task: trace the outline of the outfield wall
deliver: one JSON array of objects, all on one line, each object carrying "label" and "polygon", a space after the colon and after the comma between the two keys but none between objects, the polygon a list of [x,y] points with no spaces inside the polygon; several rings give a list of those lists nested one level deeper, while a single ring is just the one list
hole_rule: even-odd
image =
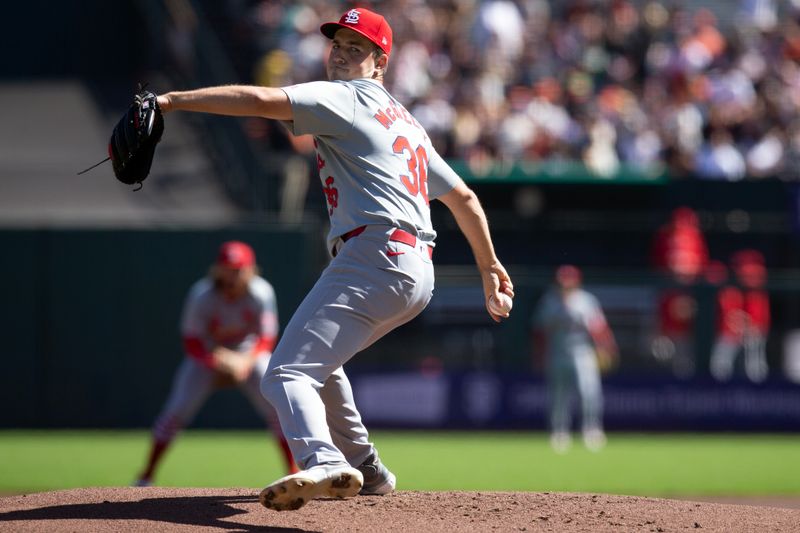
[{"label": "outfield wall", "polygon": [[[285,324],[327,260],[321,244],[325,227],[308,225],[290,229],[267,225],[201,229],[25,229],[0,231],[0,280],[4,370],[0,375],[0,427],[145,427],[151,424],[169,390],[172,375],[182,356],[178,328],[180,310],[188,287],[206,272],[220,242],[233,238],[253,243],[265,275],[277,290],[281,327]],[[549,268],[509,264],[516,283],[517,298],[512,319],[496,325],[486,315],[474,266],[448,263],[456,256],[452,238],[448,247],[437,248],[437,288],[430,306],[414,321],[387,336],[348,364],[365,417],[371,426],[545,428],[546,388],[531,365],[528,331],[531,309],[550,280]],[[800,402],[800,343],[799,327],[800,279],[772,270],[769,288],[773,313],[773,326],[767,348],[771,372],[767,383],[755,385],[741,379],[728,384],[712,383],[707,372],[709,325],[713,324],[713,286],[696,286],[699,305],[697,374],[690,379],[676,379],[651,351],[656,295],[664,283],[644,269],[585,268],[586,286],[600,297],[622,349],[621,365],[607,380],[607,419],[610,427],[653,430],[686,429],[800,430],[797,411]],[[238,392],[231,390],[216,394],[197,418],[195,427],[258,427],[261,423]],[[385,414],[399,411],[413,418],[400,420]]]},{"label": "outfield wall", "polygon": [[[366,423],[371,427],[416,428],[546,430],[549,402],[547,384],[537,375],[474,372],[441,374],[426,373],[360,374],[351,377],[356,399]],[[740,378],[723,385],[707,379],[683,381],[668,378],[616,376],[606,379],[604,387],[605,423],[608,430],[643,431],[800,431],[800,386],[779,377],[757,385]],[[577,401],[573,397],[573,427],[580,428]]]},{"label": "outfield wall", "polygon": [[[183,356],[178,330],[182,303],[191,284],[206,274],[220,243],[229,239],[243,240],[253,245],[263,274],[275,286],[282,323],[289,317],[316,278],[316,267],[322,263],[319,228],[305,227],[290,229],[230,227],[222,229],[99,230],[95,229],[51,230],[9,230],[0,232],[0,247],[3,251],[0,274],[3,370],[0,374],[0,427],[124,427],[148,425],[166,397],[174,370]],[[242,417],[234,416],[230,420],[242,424]]]}]

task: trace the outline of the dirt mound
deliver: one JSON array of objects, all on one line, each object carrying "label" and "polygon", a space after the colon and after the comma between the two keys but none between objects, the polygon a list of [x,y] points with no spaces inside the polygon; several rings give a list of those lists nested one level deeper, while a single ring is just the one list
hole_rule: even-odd
[{"label": "dirt mound", "polygon": [[800,509],[714,503],[599,494],[494,492],[432,492],[400,491],[388,496],[357,497],[349,500],[316,500],[297,511],[277,512],[266,510],[258,504],[257,489],[153,488],[91,488],[28,494],[0,498],[0,531],[27,532],[79,531],[83,533],[117,531],[153,533],[157,532],[200,531],[355,532],[401,531],[406,532],[501,531],[587,531],[598,532],[641,531],[665,532],[690,530],[713,531],[760,531],[783,532],[796,531],[800,522]]}]

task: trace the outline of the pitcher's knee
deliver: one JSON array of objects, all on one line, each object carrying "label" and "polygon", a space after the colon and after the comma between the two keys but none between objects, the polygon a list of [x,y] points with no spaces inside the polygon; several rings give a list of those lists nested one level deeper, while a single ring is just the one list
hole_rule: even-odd
[{"label": "pitcher's knee", "polygon": [[269,401],[274,398],[285,396],[285,391],[287,383],[292,382],[308,382],[313,384],[316,380],[303,372],[295,369],[284,366],[278,366],[267,370],[260,382],[260,393]]},{"label": "pitcher's knee", "polygon": [[262,378],[260,384],[260,391],[262,396],[269,401],[271,397],[275,395],[278,390],[282,389],[281,383],[284,381],[280,374],[280,370],[277,368],[269,368]]}]

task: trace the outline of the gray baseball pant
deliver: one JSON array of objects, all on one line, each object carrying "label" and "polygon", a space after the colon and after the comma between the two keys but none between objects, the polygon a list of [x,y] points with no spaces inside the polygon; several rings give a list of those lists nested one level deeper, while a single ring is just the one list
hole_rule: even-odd
[{"label": "gray baseball pant", "polygon": [[434,275],[429,246],[418,240],[414,245],[389,240],[395,229],[389,226],[368,226],[364,232],[345,242],[290,320],[274,352],[261,384],[261,392],[276,409],[283,431],[298,465],[305,470],[319,464],[348,463],[353,466],[359,466],[374,450],[355,404],[351,386],[342,366],[351,358],[393,329],[409,321],[423,310],[432,296]]}]

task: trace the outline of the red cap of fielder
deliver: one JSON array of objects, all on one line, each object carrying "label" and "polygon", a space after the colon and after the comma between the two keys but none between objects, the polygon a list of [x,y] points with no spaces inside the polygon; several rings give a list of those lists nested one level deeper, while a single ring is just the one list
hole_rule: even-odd
[{"label": "red cap of fielder", "polygon": [[236,269],[252,266],[255,264],[255,254],[253,250],[248,244],[238,241],[227,241],[221,245],[217,257],[216,265]]},{"label": "red cap of fielder", "polygon": [[388,23],[384,17],[376,13],[364,8],[355,8],[348,11],[340,18],[339,22],[330,22],[322,24],[320,28],[321,33],[327,37],[333,40],[336,31],[342,28],[348,28],[359,33],[368,39],[380,48],[389,56],[392,46],[392,30]]},{"label": "red cap of fielder", "polygon": [[582,279],[582,274],[579,268],[573,265],[565,264],[557,268],[556,275],[556,279],[559,284],[570,283],[580,283]]}]

